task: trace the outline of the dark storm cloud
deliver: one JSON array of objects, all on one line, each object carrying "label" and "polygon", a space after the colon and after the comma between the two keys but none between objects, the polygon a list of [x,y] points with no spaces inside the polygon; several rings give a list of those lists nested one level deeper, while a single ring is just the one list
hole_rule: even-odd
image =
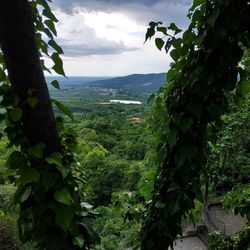
[{"label": "dark storm cloud", "polygon": [[[120,13],[125,15],[134,21],[143,25],[145,25],[145,32],[148,23],[151,21],[161,21],[167,24],[174,22],[181,28],[185,28],[187,25],[186,13],[191,4],[192,0],[53,0],[52,7],[55,10],[59,10],[64,13],[70,14],[71,18],[72,17],[79,12],[93,12]],[[66,57],[78,57],[96,55],[108,55],[119,54],[126,52],[138,50],[138,48],[126,46],[123,41],[117,42],[98,37],[97,36],[93,28],[86,25],[83,19],[81,24],[76,23],[70,24],[66,18],[66,22],[64,19],[64,26],[71,27],[65,36],[61,38],[59,42],[64,49]],[[140,31],[138,32],[129,32],[130,35],[141,37],[144,39],[144,34]],[[105,28],[112,29],[119,29],[115,22],[114,24],[110,24]]]},{"label": "dark storm cloud", "polygon": [[189,6],[191,4],[192,0],[53,0],[53,4],[59,7],[63,10],[69,11],[73,9],[74,7],[81,6],[87,8],[91,10],[102,10],[106,11],[115,9],[128,5],[133,5],[146,6],[150,7],[160,3],[175,4],[185,5]]},{"label": "dark storm cloud", "polygon": [[52,7],[57,8],[69,14],[75,11],[80,8],[88,12],[95,11],[101,11],[109,13],[114,12],[119,12],[127,15],[128,16],[141,23],[147,23],[152,20],[156,20],[176,22],[180,24],[181,26],[185,26],[186,22],[185,14],[188,8],[191,4],[193,0],[54,0]]}]

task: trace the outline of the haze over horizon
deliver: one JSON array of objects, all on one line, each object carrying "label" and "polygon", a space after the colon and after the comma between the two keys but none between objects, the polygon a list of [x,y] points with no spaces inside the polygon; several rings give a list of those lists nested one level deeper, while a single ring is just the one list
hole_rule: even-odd
[{"label": "haze over horizon", "polygon": [[63,49],[65,54],[63,57],[65,71],[67,76],[108,76],[112,77],[129,75],[136,73],[142,74],[151,73],[159,73],[167,71],[171,60],[170,56],[162,52],[158,51],[154,44],[154,40],[148,42],[144,44],[146,30],[150,21],[161,21],[166,25],[174,22],[181,28],[187,27],[188,21],[186,17],[187,11],[191,4],[191,0],[157,0],[153,1],[145,0],[87,0],[83,1],[79,0],[54,0],[51,6],[56,16],[59,20],[57,25],[58,37],[56,40]]}]

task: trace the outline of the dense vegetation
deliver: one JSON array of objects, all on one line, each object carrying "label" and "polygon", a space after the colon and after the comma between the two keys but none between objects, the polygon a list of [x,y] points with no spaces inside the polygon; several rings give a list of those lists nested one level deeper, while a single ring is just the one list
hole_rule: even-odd
[{"label": "dense vegetation", "polygon": [[[145,201],[149,200],[153,185],[153,181],[156,170],[156,166],[154,160],[154,139],[150,131],[147,119],[149,110],[146,97],[141,96],[144,101],[143,105],[108,104],[97,104],[97,101],[102,102],[110,97],[97,92],[88,90],[84,93],[84,87],[82,93],[82,103],[74,98],[74,90],[67,91],[68,100],[68,104],[79,107],[80,112],[75,112],[75,121],[67,120],[68,129],[74,128],[77,133],[77,138],[78,145],[76,151],[76,160],[81,174],[79,177],[82,183],[84,192],[84,206],[95,213],[97,218],[95,222],[89,221],[90,230],[101,237],[100,247],[107,249],[121,249],[138,244],[140,225],[140,212],[144,210]],[[17,211],[9,208],[15,190],[16,172],[8,171],[5,166],[5,161],[12,150],[6,148],[7,140],[2,137],[1,172],[0,180],[2,185],[0,193],[1,201],[1,210],[2,216],[9,218],[14,223],[17,218]],[[120,98],[133,99],[133,94],[117,94],[115,98]],[[57,91],[56,95],[58,99],[64,95],[63,91]],[[134,221],[129,220],[134,218],[133,215],[138,219]],[[138,234],[137,242],[134,234]],[[135,121],[131,118],[140,118]],[[89,107],[83,112],[84,107]],[[89,217],[88,212],[85,217]],[[127,215],[128,220],[124,220]],[[89,101],[86,103],[87,96]]]},{"label": "dense vegetation", "polygon": [[164,47],[167,52],[172,47],[170,54],[174,61],[167,74],[168,86],[162,89],[158,93],[154,110],[155,119],[158,130],[158,141],[160,154],[161,170],[155,186],[154,196],[143,227],[142,244],[142,249],[165,249],[173,244],[174,239],[182,230],[182,220],[189,211],[195,207],[195,199],[200,199],[202,188],[201,175],[206,172],[207,142],[214,135],[212,127],[219,127],[222,122],[222,115],[229,111],[229,98],[228,91],[233,91],[234,101],[239,104],[244,100],[249,89],[249,79],[245,68],[240,63],[245,51],[249,46],[249,2],[229,0],[215,1],[195,0],[189,11],[190,24],[187,30],[183,32],[182,36],[178,35],[181,31],[175,24],[171,24],[167,27],[162,26],[162,22],[150,22],[146,36],[146,40],[157,34],[162,37],[155,38],[156,45],[160,50]]},{"label": "dense vegetation", "polygon": [[[181,222],[196,205],[195,199],[202,200],[208,187],[209,195],[222,199],[225,207],[232,209],[249,220],[249,98],[248,52],[239,65],[244,52],[248,46],[248,14],[249,4],[243,1],[195,1],[190,11],[191,25],[181,38],[174,37],[181,31],[172,23],[167,29],[175,34],[169,35],[166,28],[159,23],[151,22],[145,39],[151,37],[158,31],[171,38],[165,42],[158,38],[155,43],[160,50],[165,45],[166,50],[173,46],[171,55],[175,62],[168,73],[168,86],[160,89],[157,95],[152,97],[155,101],[152,114],[147,103],[147,95],[136,95],[144,104],[140,106],[133,106],[102,104],[95,102],[109,99],[102,94],[86,88],[79,97],[79,92],[51,92],[52,96],[65,101],[72,109],[75,116],[61,103],[54,99],[60,147],[52,155],[47,152],[49,146],[42,143],[32,144],[23,134],[23,128],[26,129],[23,108],[36,109],[38,100],[32,91],[27,91],[27,100],[14,95],[10,86],[5,64],[1,53],[1,105],[2,109],[1,118],[5,123],[2,127],[0,178],[0,211],[4,221],[0,225],[13,224],[12,229],[15,234],[18,217],[21,242],[34,241],[25,245],[19,242],[17,236],[10,249],[19,244],[21,248],[71,249],[87,248],[90,246],[95,249],[124,249],[129,247],[140,248],[140,233],[142,229],[142,242],[141,249],[164,249],[172,244],[177,234],[181,232]],[[62,52],[53,39],[55,16],[51,13],[46,1],[30,1],[35,18],[36,41],[41,53],[50,56],[54,64],[53,71],[64,76],[61,60],[59,56]],[[210,236],[210,246],[225,249],[246,249],[249,245],[249,224],[241,232],[228,239],[216,233]],[[134,99],[134,95],[127,92],[111,94],[118,99],[123,98]],[[237,13],[241,13],[241,20],[234,20],[235,26],[227,22]],[[50,39],[48,44],[41,39],[44,32]],[[59,88],[58,81],[51,81],[54,87]],[[48,45],[56,51],[49,55]],[[36,8],[43,8],[43,18]],[[62,112],[68,116],[63,124]],[[6,238],[11,245],[12,237]],[[222,42],[224,50],[219,46]],[[218,64],[213,64],[216,58]]]},{"label": "dense vegetation", "polygon": [[[150,120],[150,106],[147,101],[148,97],[140,95],[143,105],[108,104],[97,104],[108,100],[110,96],[91,90],[83,88],[81,94],[81,100],[75,98],[74,89],[67,90],[67,101],[75,110],[75,121],[67,120],[68,127],[77,130],[78,145],[76,151],[77,164],[81,173],[80,177],[83,185],[84,206],[95,214],[96,219],[88,221],[89,229],[96,239],[95,249],[123,249],[130,247],[138,246],[143,215],[150,199],[157,170],[157,158],[155,142],[152,132],[154,122]],[[250,170],[249,165],[249,129],[250,120],[249,113],[249,98],[240,107],[232,106],[231,112],[223,117],[223,123],[216,133],[216,138],[208,144],[209,153],[208,167],[209,171],[204,178],[209,178],[209,196],[224,199],[226,207],[241,207],[245,198],[238,195],[242,194],[242,188],[249,188],[244,184],[249,183]],[[5,166],[5,162],[12,150],[7,148],[7,140],[2,138],[1,143],[0,192],[1,216],[7,220],[15,234],[18,211],[12,204],[15,189],[16,172],[8,170]],[[115,98],[134,99],[134,93],[128,94],[116,94]],[[214,244],[218,248],[218,233],[211,237],[211,248]],[[63,98],[65,92],[59,90],[53,93],[58,99]],[[233,189],[238,193],[230,196],[227,192]],[[20,247],[22,249],[33,249],[30,245]],[[139,122],[130,118],[140,118]],[[206,181],[202,183],[205,187]],[[241,189],[237,191],[236,186]],[[86,217],[90,216],[86,212]]]}]

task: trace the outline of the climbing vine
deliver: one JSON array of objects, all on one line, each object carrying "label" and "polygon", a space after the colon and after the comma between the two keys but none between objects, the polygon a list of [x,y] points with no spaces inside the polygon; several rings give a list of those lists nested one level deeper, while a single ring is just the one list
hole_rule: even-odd
[{"label": "climbing vine", "polygon": [[240,104],[249,90],[249,79],[244,69],[239,63],[243,55],[244,48],[249,48],[250,42],[249,34],[250,30],[250,19],[249,15],[250,7],[249,1],[237,0],[194,0],[193,4],[189,11],[190,24],[187,30],[180,35],[181,31],[176,25],[171,24],[167,27],[163,27],[161,22],[150,22],[146,37],[146,41],[157,33],[162,35],[156,38],[155,42],[158,49],[165,48],[167,53],[170,49],[170,54],[174,62],[167,74],[167,86],[160,89],[155,98],[155,104],[153,108],[153,119],[155,123],[158,144],[159,160],[162,164],[159,170],[152,201],[148,208],[143,227],[141,249],[145,250],[154,249],[164,250],[173,245],[175,238],[182,233],[181,222],[190,209],[194,208],[194,199],[202,199],[200,176],[206,165],[206,142],[212,134],[211,127],[221,126],[221,115],[228,110],[228,100],[226,91],[233,91],[235,103]]},{"label": "climbing vine", "polygon": [[[181,233],[181,220],[194,206],[194,199],[201,199],[200,175],[206,164],[206,142],[211,133],[210,126],[220,126],[220,117],[228,109],[228,102],[225,90],[234,91],[234,99],[239,105],[249,89],[249,78],[239,63],[243,55],[243,47],[249,48],[250,43],[249,34],[250,30],[249,1],[243,0],[195,0],[188,15],[191,21],[189,28],[180,36],[181,30],[174,24],[164,28],[161,23],[151,22],[147,33],[146,40],[159,32],[166,38],[156,38],[155,43],[159,49],[171,50],[170,54],[174,61],[167,75],[168,86],[161,89],[155,99],[155,103],[153,117],[156,124],[159,149],[159,158],[162,163],[155,187],[155,192],[147,213],[142,233],[142,240],[141,249],[165,249],[172,244],[177,235]],[[40,249],[85,249],[89,246],[91,234],[87,222],[92,213],[90,205],[81,200],[81,178],[74,163],[73,151],[76,143],[75,132],[63,126],[63,121],[59,116],[57,120],[61,145],[60,149],[48,155],[46,146],[42,141],[34,145],[25,137],[23,120],[24,114],[23,107],[28,105],[32,108],[36,108],[38,104],[37,94],[31,89],[25,93],[27,99],[22,99],[14,92],[7,73],[4,54],[0,53],[0,93],[2,98],[0,104],[5,111],[0,114],[0,119],[5,122],[4,134],[9,138],[9,147],[15,146],[15,150],[10,156],[7,162],[8,167],[16,171],[19,176],[17,183],[18,187],[15,196],[15,201],[20,207],[20,217],[19,221],[20,235],[23,242],[31,240],[37,243]],[[28,2],[32,11],[35,29],[36,42],[39,49],[41,64],[46,71],[52,71],[64,76],[63,65],[60,56],[63,52],[54,39],[56,33],[55,24],[57,20],[51,11],[47,0],[33,0]],[[71,118],[73,117],[69,110],[56,100],[51,100],[57,107]],[[42,56],[49,57],[54,64],[51,69],[46,66]],[[60,89],[58,81],[53,81],[51,85]]]},{"label": "climbing vine", "polygon": [[[1,136],[7,136],[9,140],[9,147],[15,147],[8,159],[6,165],[18,175],[17,181],[17,190],[15,193],[14,202],[20,207],[19,228],[20,239],[24,242],[31,241],[35,243],[38,249],[68,249],[88,249],[91,241],[91,232],[88,226],[88,220],[93,217],[92,206],[82,200],[85,197],[82,189],[83,179],[77,165],[74,160],[74,150],[77,144],[75,131],[70,128],[65,127],[61,116],[56,118],[60,144],[57,151],[48,153],[48,149],[43,141],[39,142],[34,145],[25,135],[23,118],[28,105],[30,109],[35,109],[39,103],[36,91],[30,89],[24,94],[25,98],[21,98],[15,92],[7,71],[8,67],[5,58],[5,54],[0,51],[0,96],[1,94],[0,107],[6,111],[0,113],[0,120],[4,122],[5,126],[4,130]],[[20,4],[29,4],[29,8],[33,15],[34,34],[37,47],[39,51],[40,62],[44,70],[49,72],[53,71],[60,75],[65,76],[62,59],[60,57],[63,53],[63,51],[53,38],[57,35],[55,25],[57,19],[51,11],[47,0],[31,0]],[[70,110],[61,103],[52,99],[51,102],[60,110],[72,119],[74,118]],[[48,68],[44,61],[44,57],[51,59],[53,63],[52,68]],[[58,81],[54,80],[50,84],[57,89],[61,88]]]},{"label": "climbing vine", "polygon": [[209,250],[247,250],[249,249],[250,229],[249,225],[248,225],[243,228],[243,229],[236,233],[231,236],[226,236],[221,233],[216,231],[211,233],[209,236]]}]

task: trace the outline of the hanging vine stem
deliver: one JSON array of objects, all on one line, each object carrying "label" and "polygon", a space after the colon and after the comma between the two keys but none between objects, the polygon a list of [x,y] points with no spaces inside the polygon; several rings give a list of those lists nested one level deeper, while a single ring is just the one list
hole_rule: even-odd
[{"label": "hanging vine stem", "polygon": [[[191,21],[189,28],[183,33],[182,38],[171,37],[166,41],[156,37],[155,44],[161,50],[164,45],[167,52],[172,47],[170,54],[174,61],[167,75],[168,85],[160,90],[155,98],[155,104],[153,108],[153,118],[155,124],[159,150],[159,159],[162,164],[156,183],[152,201],[148,208],[142,231],[142,237],[141,250],[165,250],[172,246],[176,236],[182,234],[181,224],[183,217],[187,216],[188,211],[194,207],[194,199],[202,199],[200,177],[206,164],[206,143],[210,133],[209,124],[221,125],[221,115],[228,110],[228,101],[224,91],[234,91],[234,98],[237,103],[241,102],[249,90],[249,79],[243,68],[240,67],[239,62],[243,55],[243,47],[249,48],[250,42],[250,15],[250,5],[248,1],[238,0],[195,0],[188,15]],[[181,31],[175,26],[161,27],[161,23],[151,22],[146,35],[146,39],[153,37],[157,31],[166,35],[166,31],[170,30],[176,34]]]},{"label": "hanging vine stem", "polygon": [[[31,241],[35,243],[38,249],[55,250],[88,249],[93,238],[87,222],[94,216],[90,205],[83,201],[84,195],[81,188],[83,180],[77,166],[74,162],[74,150],[76,146],[76,133],[71,129],[64,127],[62,117],[55,118],[51,106],[51,102],[61,111],[73,119],[73,115],[67,107],[55,100],[50,100],[48,90],[42,70],[53,71],[58,74],[64,76],[63,63],[59,56],[64,53],[53,37],[57,35],[55,25],[57,19],[51,11],[47,0],[12,0],[3,0],[0,11],[0,41],[2,52],[0,50],[0,92],[1,98],[0,107],[6,111],[0,114],[0,119],[5,122],[4,133],[9,140],[9,147],[15,146],[15,151],[11,153],[6,164],[9,168],[15,171],[18,176],[17,181],[17,190],[14,197],[14,202],[20,207],[19,228],[20,239],[24,242]],[[52,60],[53,64],[51,69],[47,68],[43,59],[44,55]],[[56,88],[60,88],[58,81],[52,81],[51,85]]]}]

